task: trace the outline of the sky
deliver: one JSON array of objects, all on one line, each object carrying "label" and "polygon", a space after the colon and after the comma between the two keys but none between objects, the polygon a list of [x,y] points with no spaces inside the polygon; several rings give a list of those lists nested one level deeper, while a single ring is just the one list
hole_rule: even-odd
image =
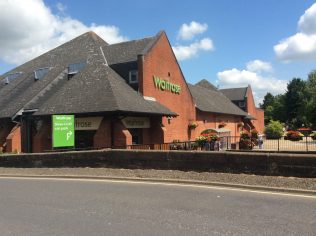
[{"label": "sky", "polygon": [[206,79],[220,88],[243,87],[250,84],[257,104],[262,102],[264,96],[268,91],[274,95],[284,93],[288,82],[293,78],[307,79],[307,74],[316,69],[316,2],[309,0],[189,0],[161,0],[157,1],[139,0],[93,0],[0,0],[0,74],[4,74],[18,65],[38,56],[49,50],[62,44],[83,33],[91,30],[95,32],[110,44],[147,37],[155,35],[161,30],[165,30],[187,82],[194,84],[202,79]]}]

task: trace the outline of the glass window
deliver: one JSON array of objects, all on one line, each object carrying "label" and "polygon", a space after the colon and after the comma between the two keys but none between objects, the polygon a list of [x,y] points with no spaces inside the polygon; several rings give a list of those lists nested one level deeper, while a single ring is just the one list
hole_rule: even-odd
[{"label": "glass window", "polygon": [[82,62],[70,64],[68,66],[68,74],[75,74],[79,72],[85,67],[86,63],[87,62],[83,61]]},{"label": "glass window", "polygon": [[49,67],[45,67],[47,68],[41,68],[34,71],[34,76],[35,80],[37,80],[41,79],[49,72],[51,68]]},{"label": "glass window", "polygon": [[18,72],[10,74],[4,79],[5,84],[9,84],[10,82],[14,80],[23,73],[21,72]]},{"label": "glass window", "polygon": [[245,102],[243,101],[241,102],[239,102],[239,107],[245,107]]},{"label": "glass window", "polygon": [[129,83],[132,83],[130,84],[134,83],[138,83],[138,71],[136,70],[131,70],[133,71],[129,71]]}]

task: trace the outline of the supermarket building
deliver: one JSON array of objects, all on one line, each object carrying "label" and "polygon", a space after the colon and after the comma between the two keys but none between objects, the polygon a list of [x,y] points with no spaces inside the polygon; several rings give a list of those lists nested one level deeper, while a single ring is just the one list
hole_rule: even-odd
[{"label": "supermarket building", "polygon": [[[71,114],[75,116],[75,148],[91,147],[95,148],[114,147],[122,147],[133,144],[144,144],[167,143],[177,140],[183,141],[194,140],[204,129],[224,129],[229,136],[239,136],[242,129],[248,127],[257,128],[253,125],[254,121],[263,123],[263,119],[259,119],[236,106],[229,98],[205,80],[193,86],[187,83],[177,61],[165,32],[163,31],[152,37],[110,45],[93,32],[86,33],[0,76],[0,148],[5,151],[40,152],[52,149],[52,115],[61,114]],[[195,129],[189,128],[193,122],[198,125]]]}]

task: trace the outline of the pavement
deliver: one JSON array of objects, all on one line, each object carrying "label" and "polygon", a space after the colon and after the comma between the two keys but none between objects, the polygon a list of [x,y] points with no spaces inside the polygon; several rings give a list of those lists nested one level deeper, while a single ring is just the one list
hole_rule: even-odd
[{"label": "pavement", "polygon": [[95,168],[0,168],[0,177],[23,177],[42,178],[87,179],[103,179],[107,180],[148,182],[171,183],[197,185],[203,185],[223,187],[239,189],[246,189],[256,191],[280,192],[296,194],[312,195],[316,196],[316,178],[302,178],[294,177],[272,176],[265,176],[249,174],[220,173],[214,172],[201,172],[169,170],[137,169]]}]

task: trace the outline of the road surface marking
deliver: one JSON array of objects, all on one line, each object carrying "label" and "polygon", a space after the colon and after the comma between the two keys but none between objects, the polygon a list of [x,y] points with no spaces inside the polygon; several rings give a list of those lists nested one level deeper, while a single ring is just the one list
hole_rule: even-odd
[{"label": "road surface marking", "polygon": [[258,193],[272,195],[276,195],[296,197],[300,197],[307,198],[316,199],[316,195],[293,194],[291,193],[276,192],[260,190],[254,190],[238,188],[231,187],[227,186],[227,187],[212,186],[196,184],[172,183],[156,182],[137,180],[138,181],[132,180],[124,180],[102,179],[91,179],[79,178],[81,177],[70,179],[72,178],[66,178],[55,176],[49,178],[45,177],[18,177],[0,176],[0,178],[5,179],[13,179],[36,180],[49,180],[70,181],[93,182],[101,182],[116,183],[135,184],[154,185],[169,186],[186,187],[190,187],[204,189],[226,190],[231,191],[247,192],[254,193]]}]

